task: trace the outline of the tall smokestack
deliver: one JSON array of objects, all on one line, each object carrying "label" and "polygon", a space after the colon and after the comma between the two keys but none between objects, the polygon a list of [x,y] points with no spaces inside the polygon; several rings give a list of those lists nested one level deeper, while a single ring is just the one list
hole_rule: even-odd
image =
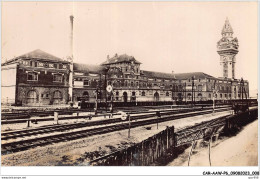
[{"label": "tall smokestack", "polygon": [[72,14],[70,17],[71,32],[70,33],[70,55],[69,53],[70,59],[70,66],[69,81],[69,102],[72,103],[73,101],[73,93],[72,95],[73,87],[73,57],[74,59],[73,54],[73,20],[74,18]]},{"label": "tall smokestack", "polygon": [[70,17],[71,30],[70,35],[70,56],[72,59],[73,62],[73,21],[74,17],[72,14]]}]

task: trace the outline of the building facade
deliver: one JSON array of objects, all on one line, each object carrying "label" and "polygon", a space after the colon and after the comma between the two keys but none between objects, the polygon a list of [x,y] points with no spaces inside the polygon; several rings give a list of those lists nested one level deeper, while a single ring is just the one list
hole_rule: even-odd
[{"label": "building facade", "polygon": [[[3,89],[2,97],[2,101],[9,97],[16,105],[22,105],[35,106],[59,104],[64,104],[68,103],[68,91],[69,83],[68,85],[69,69],[69,62],[63,60],[59,58],[42,51],[38,49],[29,53],[20,56],[6,62],[2,64],[2,91]],[[10,94],[9,91],[13,91]]]},{"label": "building facade", "polygon": [[[97,101],[131,102],[146,101],[181,101],[186,102],[195,101],[204,101],[213,100],[213,96],[217,100],[229,100],[245,98],[249,98],[249,85],[248,81],[241,79],[235,79],[235,57],[238,52],[238,42],[237,38],[232,38],[233,30],[228,20],[226,20],[222,32],[222,38],[217,44],[217,52],[220,56],[221,73],[222,77],[217,78],[202,72],[184,73],[176,74],[141,70],[141,63],[132,56],[125,54],[120,55],[116,54],[112,57],[107,56],[107,58],[101,65],[93,65],[73,63],[63,60],[40,50],[36,50],[27,54],[17,57],[2,64],[2,103],[8,99],[17,105],[44,105],[67,104],[71,101],[76,105],[80,101],[84,100],[86,102],[93,103]],[[111,86],[113,90],[110,92],[106,90],[107,86]],[[72,89],[72,97],[69,93],[69,89]]]}]

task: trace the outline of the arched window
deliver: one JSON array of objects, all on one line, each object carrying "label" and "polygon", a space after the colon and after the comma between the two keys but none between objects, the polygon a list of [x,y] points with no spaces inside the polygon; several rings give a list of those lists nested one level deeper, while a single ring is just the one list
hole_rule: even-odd
[{"label": "arched window", "polygon": [[198,93],[198,99],[201,100],[202,100],[202,94],[200,93]]},{"label": "arched window", "polygon": [[88,91],[84,91],[86,92],[83,92],[83,97],[85,101],[89,101],[89,95]]},{"label": "arched window", "polygon": [[160,93],[156,92],[154,94],[154,99],[155,101],[159,101],[159,94]]},{"label": "arched window", "polygon": [[169,92],[167,90],[166,95],[167,96],[169,96]]},{"label": "arched window", "polygon": [[198,85],[198,91],[202,91],[202,85]]},{"label": "arched window", "polygon": [[35,90],[30,90],[27,94],[27,103],[36,103],[37,101],[37,94]]},{"label": "arched window", "polygon": [[53,96],[53,103],[55,104],[59,104],[62,100],[62,93],[61,92],[57,90],[58,91],[54,91]]},{"label": "arched window", "polygon": [[188,93],[187,95],[188,99],[191,99],[191,93]]},{"label": "arched window", "polygon": [[145,92],[143,90],[141,94],[143,96],[145,96]]}]

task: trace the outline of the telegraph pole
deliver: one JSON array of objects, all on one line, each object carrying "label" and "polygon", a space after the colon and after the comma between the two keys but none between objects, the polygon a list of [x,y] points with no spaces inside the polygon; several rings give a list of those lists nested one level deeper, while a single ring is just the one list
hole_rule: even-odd
[{"label": "telegraph pole", "polygon": [[184,90],[185,94],[185,105],[187,103],[186,96],[186,81],[185,83],[185,90],[184,88],[185,92]]},{"label": "telegraph pole", "polygon": [[96,88],[96,93],[95,106],[94,110],[95,109],[94,111],[96,115],[97,114],[98,102],[98,88]]},{"label": "telegraph pole", "polygon": [[107,71],[105,71],[105,82],[104,86],[105,94],[105,99],[106,109],[106,113],[107,111],[107,92],[106,88],[107,84]]},{"label": "telegraph pole", "polygon": [[213,114],[215,111],[215,95],[217,94],[217,90],[215,89],[216,81],[215,79],[213,89]]},{"label": "telegraph pole", "polygon": [[70,63],[69,68],[70,68],[69,72],[70,70],[69,75],[69,99],[70,105],[73,105],[73,91],[72,93],[73,89],[73,57],[74,59],[73,54],[73,21],[74,17],[72,14],[70,17],[71,32],[70,30],[70,53],[69,57]]},{"label": "telegraph pole", "polygon": [[194,98],[193,100],[194,94],[193,95],[194,88],[194,75],[192,78],[192,107],[194,104]]}]

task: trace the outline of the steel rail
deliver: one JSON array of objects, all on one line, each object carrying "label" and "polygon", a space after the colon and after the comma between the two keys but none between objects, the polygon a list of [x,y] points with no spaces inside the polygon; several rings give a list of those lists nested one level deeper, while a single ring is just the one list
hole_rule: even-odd
[{"label": "steel rail", "polygon": [[[50,144],[68,141],[90,136],[103,134],[111,132],[113,132],[121,130],[128,129],[128,123],[124,123],[122,124],[118,124],[107,126],[89,129],[79,131],[69,132],[65,132],[61,134],[55,134],[50,136],[38,137],[37,137],[33,139],[23,140],[15,142],[11,142],[2,144],[2,148],[1,149],[2,155],[6,155],[7,154],[26,150],[39,146],[45,146]],[[211,112],[213,111],[210,110],[206,111],[202,111],[183,114],[177,115],[179,116],[173,115],[168,115],[161,118],[160,119],[156,118],[148,119],[140,121],[133,121],[131,125],[131,128],[152,124],[159,122],[159,123],[167,121],[179,119],[188,117],[192,116],[196,116],[206,114],[213,113]],[[220,109],[216,111],[219,112],[226,111],[226,109]]]}]

